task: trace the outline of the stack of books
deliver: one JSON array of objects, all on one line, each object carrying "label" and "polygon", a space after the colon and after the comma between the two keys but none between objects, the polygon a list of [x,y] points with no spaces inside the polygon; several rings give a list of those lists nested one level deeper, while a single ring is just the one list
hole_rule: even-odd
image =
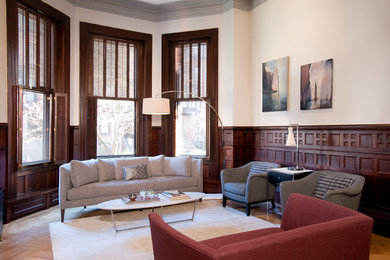
[{"label": "stack of books", "polygon": [[161,193],[162,195],[170,200],[176,200],[189,199],[190,197],[183,192],[177,191],[179,190],[170,190],[168,191],[164,191]]}]

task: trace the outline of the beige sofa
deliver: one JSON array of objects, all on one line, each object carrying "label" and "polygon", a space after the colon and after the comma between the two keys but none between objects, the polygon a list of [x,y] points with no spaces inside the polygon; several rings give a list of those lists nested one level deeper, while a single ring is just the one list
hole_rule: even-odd
[{"label": "beige sofa", "polygon": [[[132,193],[137,193],[141,190],[152,190],[157,192],[172,189],[177,189],[181,191],[203,191],[203,167],[202,160],[193,158],[189,156],[171,157],[165,157],[162,155],[154,157],[135,157],[112,159],[95,159],[83,161],[72,161],[60,166],[59,190],[60,198],[59,202],[61,214],[61,221],[63,222],[66,208],[94,205],[105,201],[122,197]],[[146,165],[149,178],[141,179],[124,180],[129,177],[123,175],[124,168],[140,167],[136,164]]]}]

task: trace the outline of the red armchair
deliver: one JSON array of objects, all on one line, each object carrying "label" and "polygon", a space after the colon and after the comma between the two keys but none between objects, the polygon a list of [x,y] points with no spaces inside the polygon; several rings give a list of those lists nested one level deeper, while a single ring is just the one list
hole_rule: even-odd
[{"label": "red armchair", "polygon": [[219,237],[198,242],[184,235],[166,224],[158,214],[153,213],[149,214],[149,218],[152,237],[154,257],[156,260],[195,259],[290,259],[325,259],[369,259],[371,231],[373,223],[372,219],[360,213],[332,203],[303,195],[297,194],[291,194],[288,199],[280,228],[274,228],[262,229]]}]

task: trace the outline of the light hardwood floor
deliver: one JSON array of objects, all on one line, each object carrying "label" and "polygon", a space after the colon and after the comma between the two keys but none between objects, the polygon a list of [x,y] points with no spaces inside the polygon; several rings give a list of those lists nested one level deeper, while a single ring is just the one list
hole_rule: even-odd
[{"label": "light hardwood floor", "polygon": [[[3,235],[3,239],[0,243],[0,259],[24,259],[28,260],[47,259],[53,259],[50,236],[48,223],[60,221],[60,214],[58,205],[49,209],[38,212],[16,220],[4,226]],[[373,234],[372,237],[370,259],[375,260],[383,259],[384,260],[390,260],[390,238],[388,238]],[[98,210],[96,207],[87,207],[85,210],[81,207],[66,210],[66,220],[77,218],[81,218],[105,214],[109,213]],[[268,215],[265,204],[261,204],[260,206],[253,209],[251,214],[272,223],[279,224],[281,220],[280,216],[273,213]],[[240,204],[228,201],[228,206],[244,211]]]}]

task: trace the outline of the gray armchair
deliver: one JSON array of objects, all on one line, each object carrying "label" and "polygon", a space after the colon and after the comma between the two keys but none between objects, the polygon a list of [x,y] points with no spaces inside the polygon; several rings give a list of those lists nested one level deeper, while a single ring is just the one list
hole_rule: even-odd
[{"label": "gray armchair", "polygon": [[[274,198],[275,186],[268,182],[268,170],[272,168],[279,168],[280,164],[268,162],[254,161],[241,167],[235,168],[225,169],[221,171],[221,182],[223,198],[223,207],[225,207],[228,199],[246,204],[246,213],[249,217],[250,213],[251,204],[267,201],[271,201],[273,207],[275,207]],[[255,165],[258,173],[250,173],[252,165]]]},{"label": "gray armchair", "polygon": [[341,172],[331,171],[316,171],[301,179],[293,181],[285,181],[280,184],[280,196],[282,211],[283,212],[286,203],[288,198],[291,193],[296,193],[303,194],[312,197],[317,184],[320,173],[330,176],[336,176],[341,177],[352,178],[353,180],[352,184],[348,187],[343,189],[336,189],[328,191],[324,194],[324,200],[338,204],[354,210],[358,210],[360,202],[362,192],[365,181],[364,177],[359,175]]}]

